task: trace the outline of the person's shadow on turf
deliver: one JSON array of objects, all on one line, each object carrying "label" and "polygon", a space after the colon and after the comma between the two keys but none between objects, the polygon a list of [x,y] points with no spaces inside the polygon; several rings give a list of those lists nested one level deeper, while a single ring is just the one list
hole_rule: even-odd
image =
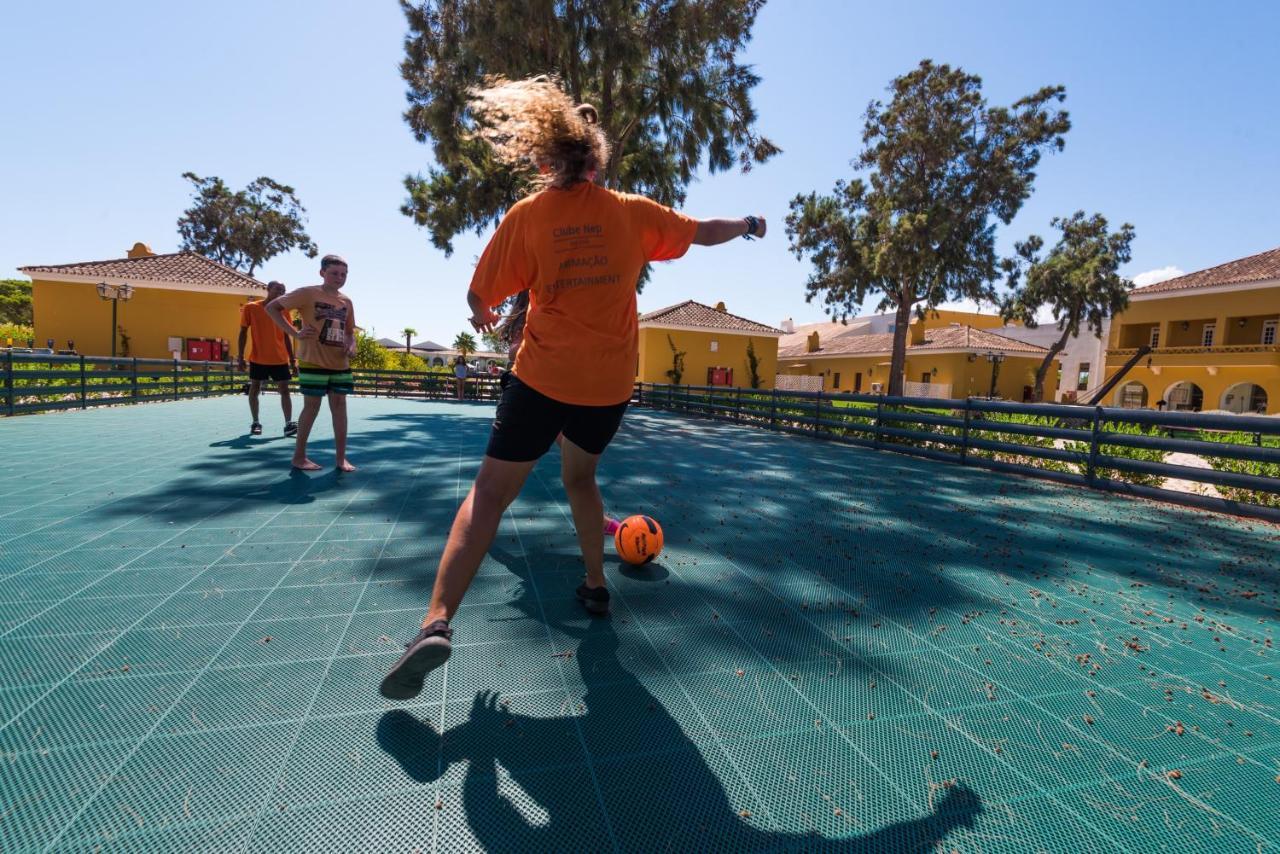
[{"label": "person's shadow on turf", "polygon": [[[770,818],[750,814],[760,806],[731,798],[697,746],[667,710],[618,660],[618,637],[608,621],[596,621],[582,637],[574,656],[587,689],[580,708],[561,707],[558,717],[537,717],[514,712],[491,691],[475,695],[468,719],[439,734],[434,726],[401,709],[385,713],[378,723],[377,742],[419,783],[432,783],[462,759],[470,762],[460,790],[470,829],[487,850],[548,850],[585,845],[607,847],[610,832],[620,848],[675,851],[807,849],[819,843],[826,850],[861,852],[931,850],[955,828],[972,827],[983,808],[975,792],[961,784],[947,789],[924,818],[895,823],[863,836],[833,840],[810,834],[771,832],[754,825]],[[589,769],[582,761],[584,745],[595,760]],[[513,706],[531,701],[529,697],[515,697]],[[604,825],[601,804],[610,824]],[[770,797],[762,794],[765,811]]]}]

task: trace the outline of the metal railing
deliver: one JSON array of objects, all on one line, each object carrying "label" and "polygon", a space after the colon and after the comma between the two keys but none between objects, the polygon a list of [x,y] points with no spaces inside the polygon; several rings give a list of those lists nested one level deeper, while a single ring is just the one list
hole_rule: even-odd
[{"label": "metal railing", "polygon": [[[456,399],[456,380],[452,373],[421,372],[386,370],[353,370],[355,393],[377,397],[387,397],[434,400]],[[496,400],[500,395],[500,377],[492,375],[468,376],[465,384],[464,400]]]},{"label": "metal railing", "polygon": [[[1211,346],[1195,345],[1160,347],[1151,348],[1150,352],[1152,356],[1169,355],[1228,354],[1233,353],[1273,353],[1280,354],[1280,345],[1255,343],[1256,344],[1216,344]],[[1135,354],[1139,348],[1113,348],[1105,350],[1107,356],[1125,356]]]},{"label": "metal railing", "polygon": [[[633,404],[734,422],[1004,472],[1034,475],[1065,483],[1280,521],[1280,417],[1165,412],[1058,404],[1024,404],[974,398],[944,401],[930,398],[685,386],[637,383]],[[1164,488],[1170,478],[1202,485],[1200,493]],[[1173,452],[1199,458],[1203,467],[1165,462]]]},{"label": "metal railing", "polygon": [[[71,409],[86,409],[99,406],[208,397],[242,393],[248,382],[248,374],[236,371],[230,362],[40,354],[6,351],[0,353],[0,394],[0,414],[8,416]],[[453,373],[369,370],[352,370],[356,394],[413,399],[456,399],[456,383]],[[495,400],[500,393],[498,376],[468,376],[465,387],[466,400]]]},{"label": "metal railing", "polygon": [[8,351],[0,354],[0,365],[3,369],[3,414],[9,416],[36,412],[88,408],[105,405],[216,396],[238,392],[245,379],[224,362],[20,353]]},{"label": "metal railing", "polygon": [[[1056,404],[1024,404],[971,398],[962,400],[637,383],[633,399],[636,404],[1000,471],[1034,475],[1062,482],[1280,521],[1280,417],[1165,412]],[[0,352],[3,384],[0,412],[7,415],[242,393],[248,378],[225,362],[31,354]],[[456,398],[456,383],[451,373],[355,370],[356,394],[426,400]],[[495,400],[501,394],[498,376],[472,376],[465,382],[467,400]],[[1206,495],[1163,487],[1169,477],[1204,486]],[[1172,452],[1197,457],[1203,467],[1165,462]]]}]

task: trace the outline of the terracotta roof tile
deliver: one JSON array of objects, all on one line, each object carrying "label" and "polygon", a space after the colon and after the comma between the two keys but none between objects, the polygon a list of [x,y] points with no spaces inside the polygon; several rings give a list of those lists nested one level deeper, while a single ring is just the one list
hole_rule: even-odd
[{"label": "terracotta roof tile", "polygon": [[908,350],[954,349],[966,349],[999,350],[1006,353],[1017,352],[1043,356],[1047,352],[1047,348],[966,325],[953,325],[927,330],[924,344],[909,347]]},{"label": "terracotta roof tile", "polygon": [[692,300],[641,315],[639,319],[639,323],[657,326],[688,326],[730,331],[782,335],[781,330],[707,306]]},{"label": "terracotta roof tile", "polygon": [[847,343],[838,346],[851,346],[860,351],[860,346],[856,341],[870,338],[883,339],[885,335],[869,335],[866,330],[871,324],[864,320],[852,319],[846,323],[836,322],[824,322],[795,325],[794,331],[783,336],[779,342],[779,352],[799,346],[802,353],[807,348],[807,339],[813,332],[817,331],[824,350],[838,347],[836,342],[848,338]]},{"label": "terracotta roof tile", "polygon": [[20,268],[21,272],[34,277],[41,273],[52,273],[89,278],[118,278],[139,281],[169,282],[265,291],[266,285],[225,265],[191,251],[184,251],[179,253],[53,265],[35,265]]},{"label": "terracotta roof tile", "polygon": [[[907,347],[907,353],[934,350],[997,350],[1008,353],[1023,353],[1034,356],[1042,356],[1047,352],[1045,348],[965,325],[951,325],[927,330],[924,343]],[[846,333],[831,339],[824,338],[819,331],[820,350],[811,353],[807,351],[807,333],[799,331],[780,340],[778,359],[842,355],[853,356],[887,354],[892,352],[893,334],[868,334]]]},{"label": "terracotta roof tile", "polygon": [[880,334],[844,334],[832,338],[824,337],[819,330],[820,349],[812,353],[808,352],[808,333],[798,332],[782,338],[779,344],[778,358],[782,359],[816,355],[867,355],[891,352],[893,337],[892,333]]},{"label": "terracotta roof tile", "polygon": [[1141,295],[1208,287],[1280,279],[1280,248],[1271,250],[1134,290],[1132,294]]}]

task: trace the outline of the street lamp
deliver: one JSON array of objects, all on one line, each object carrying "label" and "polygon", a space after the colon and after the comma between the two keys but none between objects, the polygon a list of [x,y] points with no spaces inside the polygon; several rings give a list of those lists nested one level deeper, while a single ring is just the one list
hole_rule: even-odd
[{"label": "street lamp", "polygon": [[127,301],[132,297],[134,288],[128,284],[112,285],[102,281],[96,287],[98,295],[104,300],[110,300],[112,304],[111,339],[111,356],[113,359],[116,355],[117,325],[117,318],[118,302]]},{"label": "street lamp", "polygon": [[991,382],[990,384],[989,399],[993,399],[996,394],[998,373],[1000,364],[1005,358],[1005,354],[992,351],[984,354],[985,358],[992,364]]}]

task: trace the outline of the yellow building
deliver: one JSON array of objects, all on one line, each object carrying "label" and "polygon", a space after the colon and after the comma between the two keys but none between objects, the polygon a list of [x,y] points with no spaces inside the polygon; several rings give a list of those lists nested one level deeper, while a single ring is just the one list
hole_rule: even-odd
[{"label": "yellow building", "polygon": [[[139,242],[121,259],[66,264],[25,266],[19,269],[33,279],[33,304],[36,344],[43,345],[52,338],[55,349],[73,349],[85,355],[111,356],[114,332],[116,354],[145,358],[221,359],[230,355],[239,331],[239,308],[248,301],[265,296],[265,284],[191,251],[158,255]],[[100,283],[115,288],[127,285],[131,290],[130,299],[117,302],[116,329],[112,329],[112,301],[99,296]]]},{"label": "yellow building", "polygon": [[1107,377],[1113,376],[1143,345],[1151,347],[1151,352],[1128,372],[1102,405],[1156,408],[1161,400],[1173,410],[1252,412],[1274,412],[1280,392],[1280,248],[1132,291],[1129,308],[1112,320],[1106,356]]},{"label": "yellow building", "polygon": [[639,319],[639,356],[637,370],[637,381],[656,383],[670,383],[676,352],[684,352],[680,383],[686,385],[719,385],[753,388],[748,356],[749,343],[757,360],[758,388],[772,389],[777,371],[778,340],[784,334],[781,330],[728,313],[722,301],[715,308],[691,300],[642,315]]},{"label": "yellow building", "polygon": [[[913,318],[908,335],[904,376],[904,395],[958,400],[971,396],[993,396],[1018,401],[1031,398],[1035,373],[1048,351],[1042,347],[996,334],[989,330],[1003,325],[999,317],[961,312],[939,311],[924,319]],[[796,326],[779,344],[780,385],[803,389],[855,393],[886,393],[889,387],[893,337],[891,316],[879,316],[842,323],[825,323]],[[1045,399],[1052,400],[1057,388],[1057,371],[1051,367],[1045,378]]]}]

